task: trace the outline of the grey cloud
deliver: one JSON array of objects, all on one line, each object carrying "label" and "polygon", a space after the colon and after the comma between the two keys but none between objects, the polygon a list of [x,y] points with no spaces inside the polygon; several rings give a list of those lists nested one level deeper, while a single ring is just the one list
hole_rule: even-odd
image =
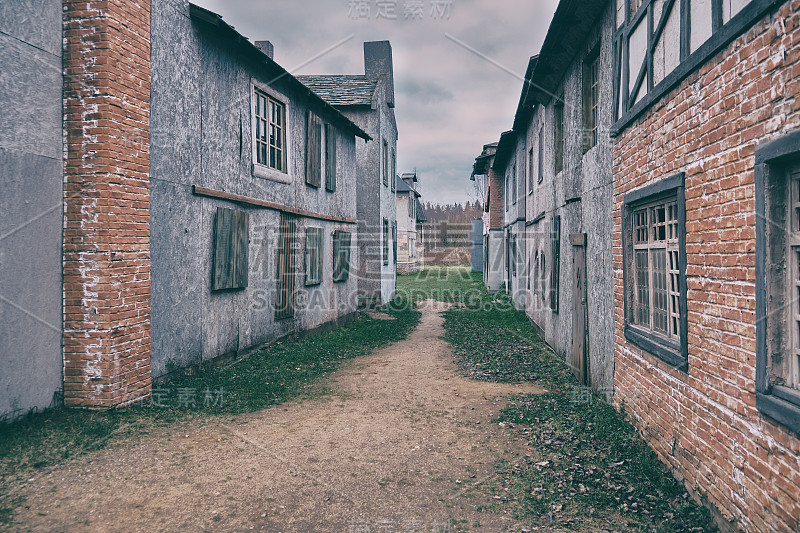
[{"label": "grey cloud", "polygon": [[363,72],[362,41],[390,39],[393,48],[397,97],[396,111],[399,131],[398,170],[405,171],[416,167],[423,177],[425,201],[444,202],[464,201],[470,197],[469,176],[472,164],[483,144],[497,140],[501,132],[510,128],[522,85],[521,81],[446,38],[447,32],[519,75],[523,76],[529,56],[538,53],[558,0],[453,0],[449,18],[435,20],[430,15],[430,1],[426,0],[423,20],[404,20],[403,15],[404,0],[397,0],[397,20],[375,20],[375,1],[370,1],[372,17],[368,20],[351,19],[349,9],[350,0],[240,0],[236,2],[221,0],[193,0],[201,5],[220,14],[251,40],[269,39],[275,46],[275,58],[285,68],[292,69],[350,34],[355,35],[351,40],[295,73],[354,74]]}]

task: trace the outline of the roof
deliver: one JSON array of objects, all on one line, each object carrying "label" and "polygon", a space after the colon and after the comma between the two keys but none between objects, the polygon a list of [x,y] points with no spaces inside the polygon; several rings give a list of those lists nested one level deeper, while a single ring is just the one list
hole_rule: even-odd
[{"label": "roof", "polygon": [[293,89],[305,94],[326,111],[329,116],[333,117],[332,121],[361,138],[371,140],[370,136],[334,107],[307,87],[247,39],[230,25],[223,21],[221,15],[191,3],[189,3],[191,18],[211,26],[223,36],[228,38],[243,48],[246,56],[256,57],[261,62],[265,70],[270,76],[274,76],[274,80],[286,84]]},{"label": "roof", "polygon": [[421,222],[423,223],[428,221],[427,217],[425,214],[420,201],[419,202],[419,198],[415,198],[416,204],[416,211],[417,217],[416,215],[417,222]]},{"label": "roof", "polygon": [[473,167],[473,171],[470,178],[473,182],[475,176],[487,174],[487,165],[495,155],[497,149],[498,143],[495,142],[484,145],[482,152],[476,159]]},{"label": "roof", "polygon": [[535,106],[535,102],[530,97],[530,93],[533,87],[531,80],[535,69],[538,63],[538,55],[530,57],[526,72],[522,90],[514,119],[513,130],[519,132],[525,129]]},{"label": "roof", "polygon": [[330,104],[336,106],[351,106],[362,105],[371,106],[378,82],[377,78],[372,79],[364,75],[299,75],[297,79]]},{"label": "roof", "polygon": [[501,134],[492,168],[492,169],[496,171],[504,169],[508,161],[516,146],[516,135],[514,131],[510,130]]},{"label": "roof", "polygon": [[421,196],[419,192],[412,188],[402,179],[398,176],[396,179],[396,192],[400,193],[409,192],[413,192],[417,196]]},{"label": "roof", "polygon": [[[532,100],[536,103],[547,103],[552,97],[577,54],[583,49],[585,41],[608,3],[608,0],[561,0],[554,14],[531,77],[531,89],[525,97],[526,101]],[[534,102],[527,102],[532,106]]]}]

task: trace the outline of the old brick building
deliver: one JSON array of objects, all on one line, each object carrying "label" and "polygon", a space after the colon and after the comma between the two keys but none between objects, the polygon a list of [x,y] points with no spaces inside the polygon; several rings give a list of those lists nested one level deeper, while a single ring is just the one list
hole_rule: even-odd
[{"label": "old brick building", "polygon": [[505,270],[505,249],[503,233],[504,193],[504,185],[500,176],[492,170],[498,143],[494,142],[484,145],[481,153],[475,160],[471,177],[473,181],[480,175],[483,185],[483,203],[485,212],[483,218],[483,281],[489,291],[494,292],[500,291],[504,282]]},{"label": "old brick building", "polygon": [[798,206],[797,163],[800,152],[800,1],[682,1],[618,0],[614,36],[614,71],[615,123],[613,128],[615,333],[615,402],[626,410],[652,446],[693,493],[713,510],[723,528],[763,532],[800,530],[800,380],[798,376]]}]

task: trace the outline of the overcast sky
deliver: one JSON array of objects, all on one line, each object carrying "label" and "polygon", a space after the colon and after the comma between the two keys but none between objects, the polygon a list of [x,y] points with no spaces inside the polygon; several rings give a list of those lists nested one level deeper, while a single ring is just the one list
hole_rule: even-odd
[{"label": "overcast sky", "polygon": [[[471,198],[470,174],[473,162],[484,144],[498,140],[500,134],[511,127],[529,57],[538,53],[557,4],[557,0],[269,0],[193,0],[198,4],[217,13],[252,41],[269,39],[275,47],[275,60],[294,74],[363,74],[363,41],[390,40],[393,50],[398,130],[398,173],[417,169],[425,201],[444,203],[462,202]],[[294,69],[350,36],[349,40],[301,68]],[[499,67],[478,54],[484,55],[504,68]]]}]

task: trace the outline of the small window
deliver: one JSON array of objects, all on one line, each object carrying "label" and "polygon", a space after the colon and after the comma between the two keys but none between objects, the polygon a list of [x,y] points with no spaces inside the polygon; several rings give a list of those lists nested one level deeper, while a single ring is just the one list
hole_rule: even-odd
[{"label": "small window", "polygon": [[305,235],[305,286],[319,285],[322,281],[323,233],[321,228],[306,228]]},{"label": "small window", "polygon": [[214,263],[212,285],[212,290],[236,289],[248,287],[249,243],[249,214],[243,211],[223,208],[217,208],[214,229]]},{"label": "small window", "polygon": [[391,184],[391,188],[392,192],[396,192],[397,171],[396,170],[396,153],[394,149],[392,149],[391,174],[389,178]]},{"label": "small window", "polygon": [[256,163],[281,172],[286,173],[286,152],[285,148],[286,108],[285,104],[273,98],[261,90],[254,88],[254,132]]},{"label": "small window", "polygon": [[546,301],[547,297],[546,283],[547,279],[546,270],[546,258],[545,253],[543,250],[540,256],[540,260],[539,273],[540,277],[539,281],[540,285],[540,294],[543,301]]},{"label": "small window", "polygon": [[398,256],[397,258],[398,253],[397,230],[397,222],[393,220],[392,225],[392,234],[393,256],[393,261],[396,267],[398,260]]},{"label": "small window", "polygon": [[559,291],[560,233],[561,216],[554,216],[552,221],[550,238],[551,242],[551,257],[550,288],[550,307],[554,312],[558,313]]},{"label": "small window", "polygon": [[384,218],[383,221],[383,264],[388,266],[389,262],[389,223],[388,219]]},{"label": "small window", "polygon": [[554,105],[554,168],[556,175],[563,170],[564,162],[564,100],[562,95],[561,97],[557,99]]},{"label": "small window", "polygon": [[389,147],[388,142],[384,139],[383,144],[382,162],[383,164],[382,168],[383,174],[383,185],[388,187],[389,183],[389,174],[390,170],[389,165]]},{"label": "small window", "polygon": [[543,136],[543,128],[540,128],[538,135],[538,154],[537,159],[538,163],[537,174],[537,183],[542,183],[544,175],[543,170],[544,151]]},{"label": "small window", "polygon": [[533,272],[532,279],[533,277],[532,287],[534,295],[538,295],[539,283],[538,285],[540,263],[539,265],[539,254],[538,249],[535,253],[533,263]]},{"label": "small window", "polygon": [[632,343],[685,370],[687,360],[685,252],[685,209],[683,187],[684,180],[683,173],[628,193],[625,197],[623,238],[626,338]]},{"label": "small window", "polygon": [[529,194],[533,192],[534,176],[533,148],[530,148],[528,154],[528,164],[527,168],[528,174],[528,186]]},{"label": "small window", "polygon": [[322,162],[322,119],[309,110],[307,119],[306,142],[306,181],[307,185],[317,188],[321,186]]},{"label": "small window", "polygon": [[756,149],[756,212],[756,405],[760,411],[800,434],[800,132],[795,132]]},{"label": "small window", "polygon": [[517,189],[517,169],[516,162],[513,162],[511,169],[511,195],[513,204],[517,203],[518,190]]},{"label": "small window", "polygon": [[588,151],[596,145],[598,141],[599,109],[599,64],[600,60],[599,55],[599,44],[592,53],[590,53],[583,65],[583,119],[584,123],[583,134],[583,149],[584,153]]},{"label": "small window", "polygon": [[336,189],[337,154],[337,135],[336,128],[331,124],[326,124],[325,133],[325,152],[326,174],[326,190],[333,193]]},{"label": "small window", "polygon": [[348,232],[336,230],[333,236],[333,281],[338,283],[347,281],[349,277],[351,244],[351,234]]},{"label": "small window", "polygon": [[286,213],[281,213],[279,233],[279,239],[276,262],[276,319],[286,319],[294,316],[295,257],[295,241],[296,221],[293,215]]}]

